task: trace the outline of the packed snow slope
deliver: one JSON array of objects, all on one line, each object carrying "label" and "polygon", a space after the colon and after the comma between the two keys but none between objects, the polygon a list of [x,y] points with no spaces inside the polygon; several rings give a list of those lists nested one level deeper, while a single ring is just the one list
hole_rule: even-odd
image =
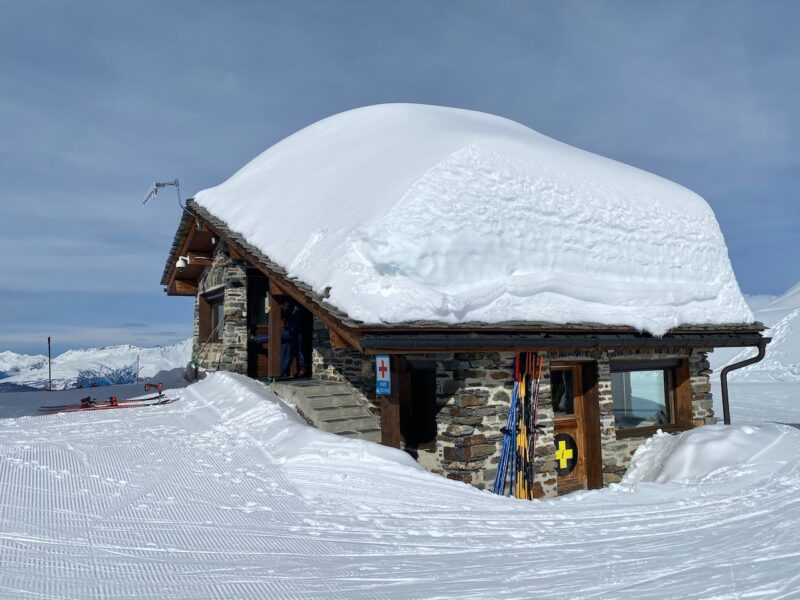
[{"label": "packed snow slope", "polygon": [[[769,327],[763,334],[773,339],[767,346],[765,358],[758,363],[733,371],[729,376],[730,381],[772,382],[800,383],[800,282],[781,296],[769,303],[754,310],[755,318]],[[742,350],[717,350],[710,357],[717,378],[723,366],[740,361],[755,355],[755,349],[749,348]]]},{"label": "packed snow slope", "polygon": [[373,323],[427,320],[449,323],[523,321],[630,325],[659,335],[680,324],[752,322],[751,314],[740,293],[715,216],[703,198],[674,183],[632,167],[563,144],[512,121],[483,113],[428,105],[388,104],[356,109],[324,119],[275,144],[219,186],[199,192],[194,199],[296,277],[323,294],[329,287],[329,302],[359,321]]},{"label": "packed snow slope", "polygon": [[606,490],[575,494],[553,501],[532,503],[498,497],[426,472],[401,452],[366,442],[339,437],[310,428],[260,384],[240,376],[218,373],[184,390],[168,392],[177,401],[166,406],[0,420],[0,597],[61,599],[190,598],[637,598],[797,598],[800,587],[800,431],[785,426],[707,427],[679,436],[657,436],[636,457],[637,467],[623,483]]},{"label": "packed snow slope", "polygon": [[[111,346],[99,348],[69,350],[55,357],[52,362],[53,389],[67,389],[95,384],[107,385],[133,383],[138,378],[151,378],[161,371],[184,368],[191,357],[192,341],[188,339],[173,345],[149,348],[126,345]],[[4,373],[0,373],[0,392],[6,387],[11,388],[16,384],[44,390],[49,384],[47,357],[2,353],[0,365],[4,366]]]}]

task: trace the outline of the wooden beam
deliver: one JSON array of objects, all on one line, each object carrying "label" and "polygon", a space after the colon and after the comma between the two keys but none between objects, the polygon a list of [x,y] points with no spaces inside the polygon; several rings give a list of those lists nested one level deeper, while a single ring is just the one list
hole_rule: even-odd
[{"label": "wooden beam", "polygon": [[585,472],[587,489],[599,489],[603,487],[602,457],[599,410],[598,365],[596,361],[588,361],[580,364],[581,383],[584,455],[586,460]]},{"label": "wooden beam", "polygon": [[351,349],[352,347],[350,343],[336,332],[336,330],[329,328],[330,339],[331,347],[334,349]]},{"label": "wooden beam", "polygon": [[284,288],[279,285],[273,278],[269,278],[269,295],[276,295],[280,296],[285,295],[289,295]]},{"label": "wooden beam", "polygon": [[279,302],[276,296],[270,293],[268,297],[269,306],[268,327],[268,377],[273,378],[279,377],[281,373],[281,310]]},{"label": "wooden beam", "polygon": [[[270,279],[270,295],[283,295],[288,296],[298,301],[301,305],[315,316],[319,318],[328,326],[333,344],[333,337],[337,335],[340,348],[361,351],[360,344],[357,337],[345,326],[339,323],[333,319],[290,282],[285,281],[277,282],[273,275],[269,275]],[[261,270],[266,273],[268,272],[260,267],[258,263],[254,263]]]},{"label": "wooden beam", "polygon": [[186,255],[189,260],[189,264],[193,265],[206,266],[211,266],[213,263],[212,257],[208,256],[209,253],[200,253],[195,251],[189,250]]},{"label": "wooden beam", "polygon": [[396,448],[400,448],[402,444],[401,423],[401,405],[405,395],[409,393],[407,363],[404,356],[398,355],[390,356],[392,379],[390,396],[381,396],[381,444]]},{"label": "wooden beam", "polygon": [[230,245],[229,244],[228,251],[229,255],[232,260],[244,260],[245,258],[238,252],[236,248]]},{"label": "wooden beam", "polygon": [[173,279],[168,288],[168,294],[178,296],[193,296],[197,295],[198,289],[197,283],[195,282],[183,280],[177,280]]},{"label": "wooden beam", "polygon": [[325,323],[340,336],[349,343],[354,350],[361,351],[360,341],[360,335],[342,323],[314,302],[295,284],[283,275],[268,268],[256,257],[235,240],[226,235],[211,223],[204,223],[218,238],[223,239],[228,243],[229,251],[232,249],[245,260],[266,275],[270,280],[270,291],[272,295],[273,285],[276,290],[282,290],[284,294],[289,295],[302,306]]},{"label": "wooden beam", "polygon": [[678,367],[674,370],[675,382],[675,406],[676,414],[673,422],[679,427],[688,429],[693,427],[692,393],[691,390],[691,376],[688,358],[682,358]]},{"label": "wooden beam", "polygon": [[[196,216],[192,218],[191,222],[188,226],[188,230],[185,237],[182,241],[176,254],[177,257],[184,256],[185,252],[192,240],[196,231],[195,224],[198,221]],[[176,292],[172,292],[176,287],[175,282],[178,271],[174,263],[171,267],[171,272],[167,287],[169,295],[183,295]]]}]

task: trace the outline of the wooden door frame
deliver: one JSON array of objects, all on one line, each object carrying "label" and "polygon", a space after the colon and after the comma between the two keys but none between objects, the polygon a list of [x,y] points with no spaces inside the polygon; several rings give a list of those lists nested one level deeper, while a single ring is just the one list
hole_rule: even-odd
[{"label": "wooden door frame", "polygon": [[[550,371],[571,369],[574,373],[573,392],[576,403],[575,410],[577,421],[579,452],[582,459],[582,473],[586,489],[598,489],[603,487],[602,458],[602,451],[600,431],[598,378],[598,365],[596,361],[566,361],[553,361],[550,365]],[[557,420],[554,414],[554,433]]]}]

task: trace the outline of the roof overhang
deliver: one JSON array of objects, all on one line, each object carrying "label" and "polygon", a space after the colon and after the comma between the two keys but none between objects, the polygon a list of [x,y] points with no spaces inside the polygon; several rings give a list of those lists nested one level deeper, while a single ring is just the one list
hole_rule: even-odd
[{"label": "roof overhang", "polygon": [[[193,296],[197,294],[198,288],[198,280],[206,266],[211,265],[214,245],[213,233],[205,226],[195,214],[186,209],[183,214],[174,238],[172,247],[162,277],[161,283],[168,295],[187,296]],[[178,268],[178,261],[183,256],[182,266]]]},{"label": "roof overhang", "polygon": [[765,338],[760,333],[765,329],[762,323],[680,326],[662,337],[655,337],[630,327],[587,323],[563,324],[528,322],[508,322],[499,324],[415,322],[392,324],[368,324],[356,321],[332,305],[303,282],[289,277],[285,270],[193,200],[188,199],[161,279],[169,295],[193,295],[197,293],[197,282],[206,263],[191,261],[181,272],[176,268],[177,258],[212,252],[215,240],[222,240],[227,243],[232,259],[245,262],[269,277],[271,293],[289,295],[329,326],[338,347],[349,347],[365,354],[397,353],[412,354],[442,352],[580,350],[672,349],[758,346]]},{"label": "roof overhang", "polygon": [[641,350],[645,349],[656,350],[727,347],[742,347],[757,346],[764,339],[760,333],[701,333],[669,334],[663,337],[652,337],[644,334],[622,333],[597,333],[575,331],[571,333],[501,332],[453,332],[449,333],[365,332],[359,337],[364,354],[400,353],[409,354],[459,351],[463,352],[542,351]]}]

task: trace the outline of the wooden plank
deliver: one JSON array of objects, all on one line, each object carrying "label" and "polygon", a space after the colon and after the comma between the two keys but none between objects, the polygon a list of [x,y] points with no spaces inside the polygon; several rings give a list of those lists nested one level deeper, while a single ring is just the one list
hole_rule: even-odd
[{"label": "wooden plank", "polygon": [[402,447],[401,421],[401,406],[410,392],[408,377],[408,370],[405,358],[400,355],[392,355],[391,360],[392,383],[391,396],[381,396],[381,444],[396,448]]},{"label": "wooden plank", "polygon": [[271,292],[268,297],[269,306],[268,327],[268,377],[275,378],[280,376],[281,364],[281,309],[279,299],[274,295]]},{"label": "wooden plank", "polygon": [[197,295],[198,289],[197,281],[174,280],[171,287],[171,295],[193,296]]},{"label": "wooden plank", "polygon": [[674,369],[675,385],[675,425],[681,428],[689,429],[693,427],[693,416],[692,403],[691,380],[689,362],[688,358],[682,358],[678,367]]},{"label": "wooden plank", "polygon": [[586,466],[585,475],[588,489],[598,489],[603,487],[602,454],[599,409],[598,366],[595,361],[581,363],[581,376],[583,411],[583,442],[585,449]]}]

